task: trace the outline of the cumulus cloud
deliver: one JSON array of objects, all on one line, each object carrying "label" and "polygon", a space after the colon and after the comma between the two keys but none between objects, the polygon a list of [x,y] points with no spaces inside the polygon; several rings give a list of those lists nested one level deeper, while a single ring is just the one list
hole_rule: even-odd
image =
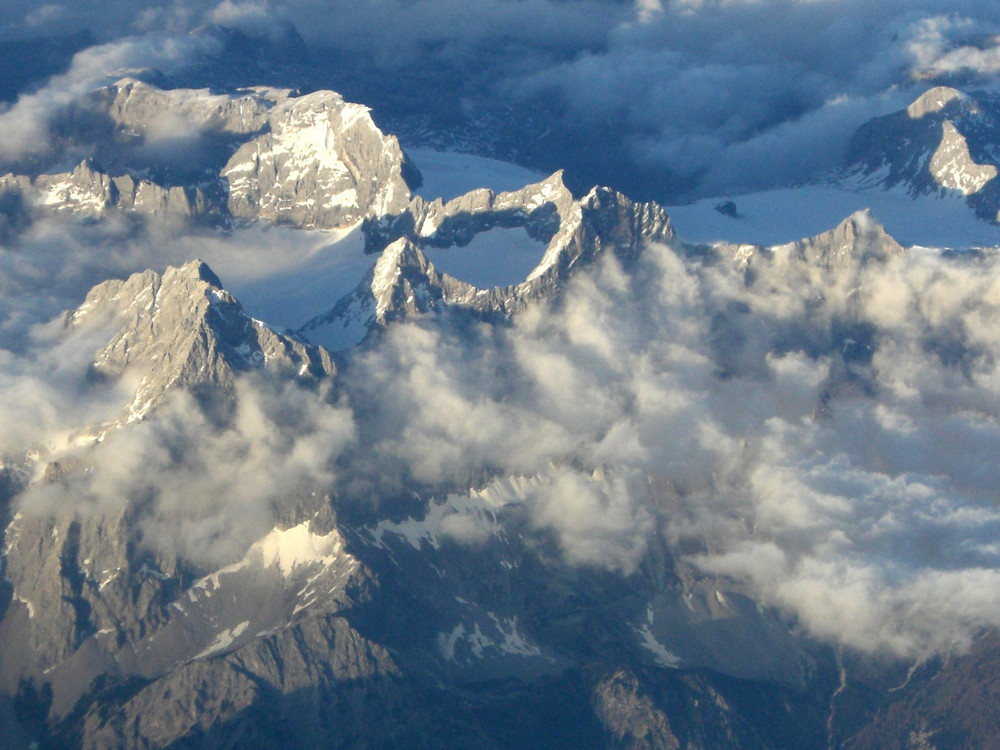
[{"label": "cumulus cloud", "polygon": [[924,18],[913,24],[912,33],[907,45],[907,51],[914,64],[914,76],[929,77],[958,73],[992,76],[999,70],[997,41],[1000,28],[994,19],[982,19],[968,16],[942,14]]},{"label": "cumulus cloud", "polygon": [[837,166],[850,133],[867,119],[899,107],[920,91],[912,87],[914,80],[933,77],[963,65],[988,73],[991,52],[962,46],[971,26],[983,33],[993,25],[992,9],[963,3],[960,16],[925,15],[930,9],[911,3],[904,12],[894,3],[819,2],[672,3],[661,12],[640,11],[642,23],[621,22],[609,34],[606,45],[527,75],[515,85],[525,96],[554,95],[565,104],[567,128],[603,128],[604,137],[622,136],[636,169],[663,170],[695,183],[697,192],[742,191],[813,177]]},{"label": "cumulus cloud", "polygon": [[212,568],[237,561],[254,542],[270,530],[283,507],[330,489],[335,481],[335,460],[352,438],[354,427],[350,411],[333,404],[321,393],[305,390],[292,383],[282,385],[246,376],[237,381],[237,408],[232,423],[222,428],[211,423],[190,395],[178,390],[155,417],[125,431],[112,432],[98,448],[76,453],[81,470],[68,473],[59,483],[36,483],[18,498],[18,509],[31,513],[72,511],[80,515],[131,513],[137,517],[143,545],[156,552],[177,555],[192,564]]},{"label": "cumulus cloud", "polygon": [[631,573],[642,558],[655,527],[654,516],[642,501],[643,483],[640,476],[603,476],[599,473],[588,475],[568,467],[560,466],[552,470],[541,484],[526,497],[534,524],[540,528],[554,531],[567,561],[574,565],[594,565]]},{"label": "cumulus cloud", "polygon": [[57,4],[45,4],[30,12],[24,17],[24,23],[27,28],[36,28],[44,30],[52,24],[57,22],[66,14],[66,9],[63,5]]},{"label": "cumulus cloud", "polygon": [[70,329],[64,325],[64,311],[80,304],[91,286],[103,280],[152,267],[159,270],[198,257],[209,257],[225,270],[239,266],[245,278],[275,271],[274,248],[286,248],[285,263],[313,250],[317,239],[281,230],[237,232],[235,236],[176,236],[176,228],[151,226],[139,234],[111,219],[96,225],[54,219],[34,223],[15,246],[0,249],[0,413],[0,466],[24,465],[26,454],[40,454],[43,466],[55,460],[82,469],[68,473],[63,484],[35,484],[16,501],[25,512],[121,513],[125,508],[137,509],[140,530],[149,549],[180,555],[195,565],[210,567],[236,560],[254,540],[271,528],[284,503],[331,489],[337,476],[334,463],[354,435],[351,412],[337,404],[326,390],[310,391],[248,376],[237,383],[237,410],[232,424],[223,430],[211,422],[186,394],[178,391],[153,420],[110,434],[94,449],[95,428],[116,421],[139,385],[127,375],[114,383],[88,378],[89,364],[116,332],[114,324],[91,317]]},{"label": "cumulus cloud", "polygon": [[[610,255],[575,277],[559,297],[532,306],[501,327],[436,317],[391,326],[376,345],[360,351],[340,370],[345,402],[264,382],[242,382],[236,421],[224,430],[209,424],[182,394],[157,417],[109,437],[88,459],[93,469],[63,486],[34,487],[23,499],[24,507],[51,508],[72,496],[83,510],[140,503],[144,538],[156,549],[181,541],[185,558],[207,566],[234,559],[273,522],[274,507],[293,495],[335,487],[345,503],[419,488],[431,495],[462,492],[508,475],[534,478],[519,498],[530,529],[554,542],[567,564],[604,567],[627,574],[635,570],[660,534],[686,562],[735,581],[757,600],[789,612],[813,635],[854,647],[916,658],[966,647],[978,628],[995,623],[1000,592],[997,507],[1000,389],[1000,263],[990,254],[953,258],[918,250],[892,260],[825,268],[806,262],[788,247],[755,256],[751,275],[723,250],[720,258],[652,245],[633,268],[624,268]],[[107,385],[101,393],[83,377],[89,357],[102,343],[100,329],[67,338],[58,320],[27,327],[18,348],[5,348],[0,396],[9,419],[1,436],[7,452],[36,440],[70,445],[73,431],[115,415],[127,397]],[[156,243],[160,253],[181,255],[212,247],[220,257],[239,258],[231,244],[259,243],[262,274],[272,273],[267,246],[292,235],[282,232]],[[44,288],[46,260],[7,253],[27,265],[6,279],[24,316],[38,315],[28,290]],[[470,545],[484,542],[480,529],[460,513],[449,516],[443,532]],[[141,263],[157,255],[138,241],[119,261]],[[98,264],[97,241],[65,250]],[[67,284],[81,282],[81,272],[68,270]]]},{"label": "cumulus cloud", "polygon": [[[994,257],[955,259],[919,251],[889,261],[820,269],[785,248],[758,259],[753,280],[732,260],[712,261],[653,246],[630,273],[609,258],[575,279],[559,299],[527,310],[508,327],[473,331],[421,322],[397,325],[374,350],[349,364],[345,376],[357,408],[377,398],[381,430],[361,433],[373,452],[428,484],[456,486],[496,474],[535,477],[520,500],[534,528],[552,534],[568,563],[633,571],[658,533],[677,549],[701,549],[684,559],[705,571],[739,582],[753,598],[791,613],[813,635],[858,649],[915,658],[967,648],[978,630],[997,622],[1000,591],[996,453],[999,449],[996,313],[1000,265]],[[481,533],[461,515],[448,524],[465,543],[482,543]]]},{"label": "cumulus cloud", "polygon": [[42,446],[51,445],[59,449],[71,445],[76,434],[95,424],[110,421],[120,409],[125,393],[121,387],[110,386],[96,387],[86,379],[87,368],[97,347],[107,342],[106,331],[90,330],[73,337],[63,335],[61,318],[48,324],[33,326],[28,336],[32,348],[16,352],[0,348],[0,407],[5,415],[0,430],[0,463],[22,459],[25,452]]},{"label": "cumulus cloud", "polygon": [[[777,283],[790,284],[803,301],[821,299],[819,310],[802,307],[810,329],[797,333],[814,346],[824,339],[822,328],[853,320],[854,331],[874,330],[872,358],[840,359],[856,343],[848,337],[808,356],[802,351],[765,357],[770,376],[754,382],[760,392],[748,404],[766,399],[755,419],[740,424],[722,412],[715,412],[721,431],[742,441],[739,459],[688,507],[692,526],[676,525],[673,533],[703,535],[711,550],[696,561],[705,569],[747,581],[756,597],[795,613],[811,632],[867,651],[883,650],[912,657],[967,647],[977,630],[995,622],[997,549],[993,543],[998,515],[991,489],[997,480],[989,455],[996,449],[995,349],[976,334],[980,318],[992,310],[990,293],[998,274],[997,260],[950,260],[916,252],[906,258],[865,268],[859,276],[845,269],[809,284],[784,271]],[[755,283],[736,294],[764,323],[767,350],[792,333],[787,300],[774,301],[768,284]],[[716,383],[712,389],[722,397],[733,385]],[[847,279],[853,292],[837,296]],[[733,400],[732,411],[748,408]]]},{"label": "cumulus cloud", "polygon": [[[146,538],[155,546],[180,538],[184,554],[208,564],[230,559],[267,527],[271,505],[287,494],[335,483],[346,495],[390,493],[411,485],[455,492],[506,474],[540,478],[523,502],[533,529],[552,536],[568,563],[633,571],[658,533],[680,549],[703,549],[686,561],[739,582],[758,600],[786,610],[817,636],[865,650],[917,657],[967,646],[977,629],[997,623],[1000,553],[996,543],[1000,391],[1000,265],[992,255],[953,259],[917,252],[882,264],[820,270],[779,251],[756,258],[750,272],[724,260],[653,246],[631,270],[608,258],[576,277],[565,292],[495,328],[447,318],[394,325],[378,343],[350,360],[341,378],[352,410],[294,392],[243,383],[237,422],[222,432],[204,423],[182,395],[157,418],[110,439],[72,489],[84,506],[146,499]],[[961,74],[978,79],[995,74],[995,8],[986,2],[637,2],[501,2],[265,3],[228,1],[205,9],[182,3],[148,9],[135,20],[109,12],[129,34],[153,27],[182,29],[205,19],[253,26],[265,18],[291,17],[311,41],[369,53],[378,67],[476,60],[493,43],[501,46],[494,94],[516,100],[555,99],[567,130],[613,133],[634,162],[680,175],[702,190],[736,190],[801,179],[835,165],[838,147],[864,118],[901,106],[928,77]],[[194,237],[107,241],[109,229],[41,221],[0,257],[1,400],[9,415],[4,446],[22,445],[96,420],[119,396],[75,398],[90,344],[59,342],[55,327],[39,327],[104,276],[180,260],[200,247],[267,274],[275,269],[263,234],[237,253],[234,241]],[[203,42],[153,35],[110,43],[78,55],[70,71],[0,115],[6,159],[35,154],[53,112],[120,67],[179,64]],[[446,531],[471,543],[481,539],[475,528],[456,515]],[[41,507],[57,501],[50,486],[24,499]],[[80,8],[68,3],[51,18],[79,18]],[[222,543],[221,528],[233,523],[232,545]],[[165,141],[176,125],[162,122]]]}]

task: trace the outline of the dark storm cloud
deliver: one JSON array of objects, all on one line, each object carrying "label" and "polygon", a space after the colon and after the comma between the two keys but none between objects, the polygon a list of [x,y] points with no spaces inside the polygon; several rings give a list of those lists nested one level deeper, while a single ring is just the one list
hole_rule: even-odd
[{"label": "dark storm cloud", "polygon": [[37,90],[23,95],[0,113],[0,128],[5,133],[0,142],[0,163],[10,163],[28,158],[48,156],[54,146],[51,130],[53,120],[70,105],[81,100],[85,94],[136,69],[153,68],[168,72],[186,65],[200,54],[217,51],[218,41],[205,37],[177,36],[157,34],[124,39],[88,48],[75,55],[69,69],[64,73],[51,78]]},{"label": "dark storm cloud", "polygon": [[618,25],[609,35],[607,47],[527,76],[520,84],[522,92],[555,94],[568,106],[568,117],[584,126],[608,122],[620,129],[637,165],[658,166],[684,176],[705,176],[701,189],[740,191],[813,176],[838,165],[848,136],[866,119],[907,104],[933,76],[962,70],[971,75],[995,73],[997,15],[994,7],[984,3],[920,3],[828,1],[812,2],[676,3],[640,14],[642,19]]}]

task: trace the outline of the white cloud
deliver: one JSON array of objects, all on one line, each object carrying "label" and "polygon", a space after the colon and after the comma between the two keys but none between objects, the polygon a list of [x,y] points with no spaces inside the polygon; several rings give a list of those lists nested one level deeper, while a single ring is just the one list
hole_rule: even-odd
[{"label": "white cloud", "polygon": [[[813,634],[854,648],[916,658],[967,647],[977,629],[996,622],[1000,559],[994,539],[1000,524],[993,493],[1000,477],[991,458],[1000,448],[997,336],[992,336],[1000,264],[993,258],[966,261],[919,253],[886,262],[823,271],[778,250],[769,262],[758,258],[755,281],[748,285],[736,264],[686,259],[668,248],[651,247],[630,275],[609,259],[577,277],[557,301],[528,310],[509,327],[476,335],[474,347],[451,328],[406,323],[391,330],[383,346],[348,368],[348,376],[376,382],[392,426],[374,447],[401,459],[426,483],[475,477],[477,468],[540,477],[523,501],[534,526],[553,535],[568,563],[629,571],[661,528],[669,540],[700,538],[709,552],[689,559],[704,570],[743,582],[751,596],[791,613]],[[871,361],[843,359],[851,336],[870,336]]]},{"label": "white cloud", "polygon": [[121,71],[149,67],[169,71],[187,65],[200,54],[216,50],[218,43],[212,38],[162,35],[138,36],[88,48],[76,54],[68,71],[53,77],[39,90],[20,97],[15,104],[0,114],[0,127],[6,135],[0,144],[0,162],[16,162],[25,158],[49,155],[55,144],[51,141],[51,121],[69,105],[80,100],[84,94],[115,78]]},{"label": "white cloud", "polygon": [[[630,184],[637,174],[651,174],[662,187],[671,174],[703,195],[717,190],[746,191],[781,182],[808,179],[835,166],[852,131],[869,118],[903,106],[935,78],[959,75],[986,84],[998,71],[997,22],[992,4],[983,0],[919,1],[901,4],[891,0],[757,0],[753,2],[631,2],[528,0],[516,3],[499,0],[365,0],[361,2],[226,0],[212,5],[178,0],[139,7],[116,1],[94,8],[78,1],[52,7],[52,24],[91,26],[104,42],[153,31],[148,41],[122,40],[124,46],[149,45],[143,65],[162,67],[172,64],[163,34],[172,34],[180,47],[194,43],[184,33],[204,23],[228,24],[255,33],[281,37],[291,21],[314,48],[332,48],[391,76],[395,69],[476,69],[488,90],[460,92],[494,101],[530,99],[546,104],[565,136],[583,142],[599,137],[627,163],[628,175],[595,162],[593,175],[605,182]],[[33,153],[29,134],[60,103],[57,90],[18,105],[20,113],[7,121],[6,153]],[[24,24],[28,6],[8,9],[8,25]]]},{"label": "white cloud", "polygon": [[82,471],[70,473],[61,484],[35,484],[17,499],[21,511],[32,513],[73,510],[77,514],[120,514],[127,509],[137,517],[144,545],[157,552],[176,555],[192,564],[212,568],[233,562],[274,525],[274,517],[284,507],[316,493],[328,492],[335,480],[334,461],[353,439],[354,427],[350,411],[329,402],[324,393],[305,390],[294,384],[279,385],[245,375],[237,381],[237,406],[234,423],[221,429],[209,421],[191,396],[179,390],[154,418],[111,434],[97,448],[76,452]]}]

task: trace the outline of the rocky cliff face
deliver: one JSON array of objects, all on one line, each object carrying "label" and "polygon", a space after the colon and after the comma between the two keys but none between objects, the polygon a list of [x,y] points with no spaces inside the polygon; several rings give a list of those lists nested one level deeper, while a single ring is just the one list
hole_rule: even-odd
[{"label": "rocky cliff face", "polygon": [[[177,738],[223,722],[269,694],[262,681],[275,680],[274,689],[294,694],[308,686],[329,691],[340,682],[387,678],[396,673],[388,656],[359,637],[335,612],[364,598],[366,570],[345,548],[323,488],[307,481],[283,486],[270,511],[250,525],[259,535],[253,543],[223,554],[231,561],[206,568],[205,559],[149,542],[154,519],[170,522],[164,496],[147,481],[159,448],[116,489],[106,481],[117,450],[131,451],[139,423],[156,432],[155,420],[171,397],[189,393],[208,419],[191,422],[202,434],[184,433],[204,442],[200,448],[175,442],[169,463],[179,468],[232,433],[238,378],[252,374],[312,391],[336,375],[328,354],[277,334],[247,316],[204,263],[196,261],[160,274],[150,271],[96,286],[80,307],[66,314],[66,337],[106,337],[89,367],[94,388],[109,381],[124,383],[128,401],[117,423],[98,425],[56,453],[44,445],[28,457],[35,467],[4,469],[10,494],[21,494],[15,511],[3,497],[5,524],[2,559],[5,587],[0,656],[2,690],[31,702],[38,720],[69,722],[65,742],[74,746],[167,744]],[[258,654],[242,653],[243,666],[224,665],[213,657],[236,650],[253,641]],[[181,701],[165,713],[150,715],[149,700],[161,704],[172,691]],[[222,486],[212,503],[240,502],[257,490],[251,484],[227,500]],[[192,700],[203,705],[209,684],[216,704],[205,713],[191,717]],[[292,663],[308,657],[310,667],[291,676]],[[318,683],[313,670],[317,664],[328,665]],[[91,707],[86,715],[67,719],[86,704]],[[250,446],[237,440],[230,448],[243,452]],[[180,489],[175,501],[186,502],[188,490]],[[161,419],[191,418],[183,411]]]},{"label": "rocky cliff face", "polygon": [[43,174],[32,180],[26,176],[8,174],[0,178],[0,188],[33,197],[37,209],[93,220],[102,218],[113,209],[144,216],[176,220],[204,219],[214,214],[216,199],[210,186],[164,186],[147,179],[137,179],[127,174],[112,176],[100,171],[92,161],[87,160],[80,163],[72,172],[53,175]]},{"label": "rocky cliff face", "polygon": [[[556,173],[545,180],[516,191],[497,194],[482,188],[449,201],[414,199],[401,214],[366,221],[366,249],[382,254],[369,274],[352,294],[301,327],[301,334],[337,350],[355,344],[371,330],[408,315],[449,310],[496,320],[508,317],[532,302],[555,291],[575,269],[586,265],[606,251],[612,252],[626,265],[634,260],[646,242],[669,242],[674,233],[666,212],[655,203],[636,203],[608,188],[595,188],[577,201],[562,182],[562,173]],[[457,254],[477,236],[497,228],[524,228],[529,237],[545,244],[537,266],[517,285],[481,289],[436,270],[421,248],[452,248]]]},{"label": "rocky cliff face", "polygon": [[985,748],[995,745],[1000,737],[1000,731],[993,720],[998,690],[994,675],[1000,663],[1000,640],[995,630],[983,634],[968,655],[942,660],[930,660],[905,674],[897,674],[891,685],[883,682],[871,673],[859,668],[857,682],[847,685],[843,694],[841,710],[853,715],[841,733],[843,747],[857,750],[890,747],[950,749],[966,747]]},{"label": "rocky cliff face", "polygon": [[927,91],[902,111],[872,120],[858,130],[850,143],[846,159],[847,172],[861,178],[863,184],[877,184],[887,188],[902,185],[913,195],[942,195],[952,192],[965,198],[982,219],[995,223],[1000,202],[995,180],[999,154],[996,149],[997,137],[1000,132],[1000,103],[990,94],[971,95],[949,87],[936,87]]},{"label": "rocky cliff face", "polygon": [[403,175],[405,158],[395,138],[384,136],[373,123],[365,106],[347,103],[331,92],[317,92],[306,96],[276,100],[268,115],[266,132],[240,147],[221,171],[221,175],[228,185],[228,209],[235,218],[248,220],[261,219],[307,228],[327,229],[348,226],[367,216],[379,217],[397,212],[405,206],[409,198],[409,190]]},{"label": "rocky cliff face", "polygon": [[[965,658],[910,667],[837,651],[808,637],[787,615],[756,600],[751,586],[694,565],[717,541],[697,528],[636,533],[629,508],[616,509],[616,456],[646,447],[629,441],[640,400],[669,394],[668,430],[694,432],[706,414],[675,410],[687,392],[657,390],[653,381],[695,374],[694,391],[727,384],[747,395],[767,387],[775,358],[811,371],[793,419],[822,423],[838,393],[861,399],[875,388],[870,365],[881,341],[860,305],[865,276],[899,261],[905,250],[865,211],[825,233],[780,246],[683,244],[662,208],[598,187],[575,199],[558,174],[516,191],[477,190],[448,202],[408,198],[403,152],[374,128],[365,110],[325,91],[304,96],[263,88],[233,96],[162,90],[131,80],[92,95],[114,168],[87,160],[71,173],[10,177],[9,189],[44,196],[38,208],[99,219],[113,211],[273,223],[326,228],[362,222],[373,267],[353,292],[294,334],[281,335],[249,316],[202,261],[98,284],[64,319],[63,336],[86,344],[88,388],[124,394],[116,417],[53,445],[25,446],[16,460],[0,466],[0,723],[15,748],[39,740],[53,747],[455,747],[801,748],[970,745],[993,734],[975,723],[989,713],[996,634],[985,634]],[[303,343],[303,336],[338,350],[407,320],[463,319],[499,338],[536,310],[557,317],[560,303],[602,271],[614,272],[615,305],[640,292],[660,301],[665,287],[685,304],[651,312],[690,329],[690,339],[667,340],[622,375],[621,424],[600,423],[595,440],[615,451],[586,453],[574,419],[559,450],[523,473],[487,458],[443,478],[426,478],[384,446],[424,440],[397,427],[392,388],[405,388],[416,357],[396,380],[356,367],[384,341],[406,348],[406,336],[379,338],[335,367],[327,349]],[[484,234],[517,229],[538,245],[538,262],[514,284],[478,286],[440,271],[430,259],[434,251],[465,252]],[[694,490],[643,465],[629,467],[627,495],[641,498],[643,529],[665,523],[685,505],[743,488],[746,443],[729,448],[734,482]],[[990,188],[960,163],[976,154],[971,141],[930,151],[939,187],[980,195]],[[181,152],[204,155],[206,189],[191,191],[191,174],[163,158],[156,122],[194,122]],[[475,396],[501,411],[532,375],[500,357],[487,364],[495,393]],[[470,441],[486,426],[460,401],[417,405],[433,416],[430,436],[459,422]],[[916,102],[906,117],[921,122],[964,104],[960,95],[940,90]],[[586,555],[604,542],[589,521],[610,510],[613,542],[628,552],[605,565]],[[539,518],[539,509],[571,525],[584,554],[571,560],[553,518]],[[588,337],[584,370],[609,369],[606,343]],[[592,505],[544,506],[557,491]],[[446,342],[471,359],[478,353],[466,337]],[[538,380],[567,364],[555,357],[542,360]],[[531,403],[544,410],[559,382]],[[588,413],[590,391],[568,408]],[[644,262],[661,250],[658,276]],[[697,301],[690,288],[711,277]],[[833,495],[817,500],[848,512]],[[145,178],[131,171],[145,158]]]},{"label": "rocky cliff face", "polygon": [[[330,741],[348,748],[364,744],[410,744],[416,726],[431,745],[448,738],[468,747],[492,747],[527,741],[580,744],[601,736],[612,746],[753,744],[755,717],[732,700],[732,680],[765,679],[768,698],[809,705],[805,685],[825,685],[824,656],[735,591],[675,564],[664,548],[624,587],[616,574],[562,566],[525,534],[522,500],[550,479],[501,477],[471,496],[413,495],[401,511],[347,501],[342,519],[324,481],[287,487],[272,500],[262,529],[238,555],[214,564],[150,540],[163,505],[154,490],[134,486],[124,497],[87,483],[145,430],[164,431],[178,415],[163,410],[169,393],[192,392],[210,413],[239,396],[235,384],[258,370],[309,388],[336,375],[326,353],[273,333],[246,315],[203,262],[157,273],[150,271],[98,285],[66,319],[69,335],[98,331],[107,339],[91,364],[93,381],[129,381],[136,389],[114,430],[105,425],[86,446],[39,458],[39,470],[11,490],[20,499],[4,533],[3,563],[9,594],[0,625],[2,687],[25,736],[48,736],[73,747],[217,746],[223,734],[265,748]],[[547,229],[562,241],[553,257],[552,284],[605,247],[626,259],[641,251],[643,232],[665,238],[670,227],[656,207],[637,207],[610,193],[597,192],[563,206],[577,222]],[[401,237],[378,262],[447,287],[410,240]],[[456,544],[443,529],[459,515],[482,527],[485,543],[472,548]],[[376,300],[400,315],[398,291],[417,292],[413,277],[393,278]],[[231,409],[206,427],[226,433]],[[166,442],[183,472],[185,446]],[[699,678],[679,670],[714,669]]]},{"label": "rocky cliff face", "polygon": [[[0,497],[9,511],[3,542],[4,607],[0,617],[0,688],[10,701],[0,707],[19,727],[8,736],[72,747],[216,747],[233,739],[257,747],[332,745],[510,747],[528,744],[568,747],[825,747],[849,736],[856,747],[876,746],[884,737],[931,740],[968,723],[923,711],[938,694],[923,677],[891,694],[898,665],[849,664],[849,688],[842,687],[834,651],[803,636],[776,611],[760,606],[736,582],[696,570],[665,542],[654,543],[630,574],[566,562],[526,515],[526,504],[566,468],[557,462],[535,476],[488,474],[465,489],[414,484],[398,495],[384,494],[361,474],[342,484],[326,473],[279,486],[241,545],[216,559],[154,540],[165,507],[153,488],[133,485],[125,497],[95,490],[87,478],[116,465],[115,455],[157,434],[176,481],[187,481],[190,453],[171,430],[170,393],[193,393],[214,417],[198,429],[223,436],[232,428],[233,412],[213,406],[240,398],[246,377],[268,377],[310,390],[339,377],[325,351],[274,333],[247,315],[205,264],[196,261],[160,274],[149,271],[99,285],[66,317],[67,335],[102,333],[91,367],[93,382],[135,383],[115,430],[103,425],[85,447],[37,457],[36,471],[6,478]],[[807,294],[815,309],[835,303],[835,278],[850,287],[866,269],[893,262],[904,251],[866,212],[854,215],[829,232],[789,245],[689,247],[676,242],[662,210],[600,189],[574,201],[551,179],[513,194],[466,196],[456,204],[414,204],[413,230],[389,243],[362,289],[376,325],[450,309],[474,315],[510,316],[548,291],[558,291],[576,269],[611,251],[627,269],[651,242],[669,241],[705,274],[724,266],[749,290],[802,282],[827,290],[830,301]],[[549,243],[537,271],[513,288],[480,290],[436,272],[422,249],[495,228],[500,221],[516,223]],[[872,356],[847,304],[828,331],[809,330],[804,339],[847,368]],[[208,537],[215,548],[236,536],[236,516],[260,513],[253,486],[234,475],[236,498],[216,484],[208,506],[231,502],[225,524]],[[726,337],[755,324],[745,310],[721,302],[711,315],[721,364],[745,354]],[[772,333],[771,351],[798,347],[804,329],[822,324],[807,315]],[[982,651],[939,672],[963,685],[962,670],[991,662],[991,641],[983,640]],[[853,725],[849,709],[868,689],[887,696]],[[260,429],[256,414],[249,425],[280,453],[287,437]],[[670,503],[671,489],[644,478],[643,485],[661,503]],[[833,367],[828,392],[860,378]],[[609,495],[609,476],[597,470],[589,481]],[[349,453],[334,463],[341,472],[365,457]]]},{"label": "rocky cliff face", "polygon": [[867,208],[848,217],[835,228],[819,235],[794,242],[765,248],[761,246],[721,244],[717,246],[718,251],[731,257],[742,266],[749,267],[758,262],[797,264],[803,268],[822,269],[826,271],[859,269],[868,263],[882,262],[903,256],[904,248],[885,229]]},{"label": "rocky cliff face", "polygon": [[125,376],[138,383],[135,394],[119,421],[125,425],[143,419],[174,387],[192,390],[219,406],[231,396],[236,373],[263,368],[280,378],[310,382],[331,377],[335,371],[327,352],[276,334],[261,322],[249,318],[208,267],[198,260],[179,268],[171,268],[161,275],[149,270],[125,280],[108,281],[94,288],[81,306],[66,316],[69,328],[100,325],[114,331],[109,343],[96,353],[90,369],[94,378],[117,380]]},{"label": "rocky cliff face", "polygon": [[[8,173],[0,179],[0,188],[23,194],[25,204],[42,213],[57,212],[95,220],[113,208],[138,217],[179,219],[215,225],[261,220],[306,228],[330,229],[348,226],[364,218],[393,214],[405,207],[410,197],[406,180],[414,174],[395,138],[381,134],[364,107],[346,102],[335,92],[319,91],[300,97],[287,90],[262,87],[229,95],[184,89],[163,90],[137,79],[124,79],[70,104],[65,134],[57,132],[55,156],[31,174]],[[71,172],[60,172],[58,165],[84,148],[92,153]]]}]

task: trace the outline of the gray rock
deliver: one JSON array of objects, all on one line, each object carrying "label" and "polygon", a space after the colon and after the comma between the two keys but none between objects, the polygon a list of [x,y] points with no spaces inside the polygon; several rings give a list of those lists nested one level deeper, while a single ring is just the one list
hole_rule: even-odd
[{"label": "gray rock", "polygon": [[235,218],[246,220],[261,219],[300,227],[329,229],[348,226],[368,216],[379,217],[400,211],[409,201],[409,189],[403,177],[404,156],[396,138],[382,134],[371,119],[366,107],[345,102],[334,92],[320,91],[299,98],[272,92],[273,105],[269,112],[266,132],[241,146],[221,171],[221,175],[228,185],[228,209]]},{"label": "gray rock", "polygon": [[964,197],[982,219],[995,223],[1000,205],[1000,188],[995,180],[1000,162],[1000,153],[996,145],[1000,136],[1000,100],[993,94],[977,93],[975,97],[950,87],[940,86],[928,90],[905,109],[867,122],[853,136],[846,155],[844,173],[865,185],[876,185],[886,188],[901,186],[914,196],[955,194]]},{"label": "gray rock", "polygon": [[269,97],[269,91],[281,96],[285,93],[265,88],[245,92],[239,95],[215,94],[206,89],[163,89],[145,82],[130,78],[125,78],[92,94],[94,98],[100,100],[99,109],[104,110],[118,133],[125,138],[141,139],[153,130],[159,135],[163,125],[172,122],[185,129],[198,132],[225,133],[237,136],[251,136],[260,132],[266,127],[273,102]]},{"label": "gray rock", "polygon": [[17,191],[34,210],[98,219],[113,209],[143,217],[191,220],[226,227],[231,220],[276,222],[302,228],[328,229],[349,226],[364,218],[399,213],[411,198],[404,174],[411,170],[396,138],[381,134],[364,106],[348,103],[332,91],[317,91],[300,97],[285,89],[259,87],[228,95],[201,89],[162,89],[131,77],[87,94],[74,105],[77,116],[67,116],[66,132],[59,139],[61,159],[87,148],[92,154],[71,172],[58,171],[59,158],[35,175],[9,173],[0,178],[0,190]]},{"label": "gray rock", "polygon": [[671,730],[669,720],[665,714],[657,708],[649,697],[641,694],[639,683],[634,675],[623,671],[618,671],[604,680],[595,687],[593,697],[596,712],[616,742],[629,747],[638,749],[680,750],[680,742]]},{"label": "gray rock", "polygon": [[765,263],[779,258],[784,262],[798,263],[827,271],[842,269],[857,269],[868,263],[885,261],[903,255],[904,249],[875,218],[869,209],[863,209],[844,219],[837,227],[815,236],[790,243],[768,247],[752,245],[735,245],[723,243],[716,246],[716,251],[723,257],[728,257],[744,268],[756,267],[762,258]]},{"label": "gray rock", "polygon": [[125,280],[112,280],[94,287],[80,307],[67,314],[66,325],[71,328],[86,326],[106,326],[113,332],[107,345],[96,353],[91,367],[94,379],[118,379],[127,374],[140,384],[117,424],[126,425],[142,419],[175,387],[187,388],[203,398],[207,405],[222,406],[231,398],[235,375],[239,372],[263,368],[279,376],[308,383],[333,376],[335,370],[327,352],[278,334],[259,321],[250,318],[203,261],[193,261],[180,268],[169,268],[161,275],[151,270],[136,274]]},{"label": "gray rock", "polygon": [[[532,302],[557,290],[575,269],[589,263],[606,251],[612,252],[626,265],[633,262],[647,242],[667,242],[674,237],[669,217],[656,203],[636,203],[609,188],[594,187],[582,200],[575,200],[558,172],[543,181],[512,192],[499,193],[480,188],[446,203],[415,198],[401,215],[365,222],[367,249],[382,249],[378,261],[356,290],[325,313],[304,324],[299,333],[336,349],[354,345],[369,331],[409,315],[449,310],[498,319],[508,317]],[[524,227],[530,237],[547,243],[539,263],[523,282],[511,286],[482,289],[437,271],[420,248],[425,247],[463,247],[478,234],[496,228]]]},{"label": "gray rock", "polygon": [[253,720],[244,715],[251,711],[259,712],[303,693],[325,694],[321,712],[298,713],[293,720],[280,722],[288,746],[303,746],[306,740],[325,743],[331,730],[345,737],[377,734],[377,728],[367,722],[379,721],[378,685],[399,674],[387,650],[361,637],[342,617],[308,618],[279,632],[256,639],[245,647],[217,659],[190,661],[143,688],[121,705],[94,706],[84,718],[82,748],[133,748],[166,747],[181,740],[198,740],[207,735],[238,735],[241,721],[253,727]]},{"label": "gray rock", "polygon": [[100,219],[113,208],[148,217],[190,219],[210,211],[210,198],[204,189],[199,187],[163,186],[146,179],[136,179],[129,175],[111,176],[98,170],[92,161],[84,160],[70,173],[40,176],[33,181],[9,175],[0,179],[0,184],[15,185],[23,191],[33,189],[37,207],[60,213],[66,213],[89,219]]}]

